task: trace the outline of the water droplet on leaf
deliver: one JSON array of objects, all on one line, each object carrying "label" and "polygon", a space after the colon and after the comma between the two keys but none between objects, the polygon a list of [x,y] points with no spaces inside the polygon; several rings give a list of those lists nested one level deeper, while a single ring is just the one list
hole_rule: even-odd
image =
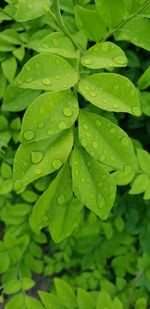
[{"label": "water droplet on leaf", "polygon": [[63,110],[63,114],[68,117],[72,116],[72,112],[73,113],[71,109],[68,107],[64,107]]},{"label": "water droplet on leaf", "polygon": [[54,160],[52,163],[53,168],[56,169],[60,168],[60,167],[62,164],[63,163],[59,160]]},{"label": "water droplet on leaf", "polygon": [[26,130],[23,135],[25,137],[23,138],[29,141],[32,140],[34,136],[34,132],[31,130]]},{"label": "water droplet on leaf", "polygon": [[42,81],[43,84],[47,86],[51,84],[52,83],[51,80],[47,79],[49,78],[44,78]]},{"label": "water droplet on leaf", "polygon": [[44,155],[43,152],[31,152],[31,160],[33,164],[37,164],[42,160]]},{"label": "water droplet on leaf", "polygon": [[58,204],[60,204],[60,205],[64,203],[65,199],[63,194],[59,195],[57,202],[58,200]]},{"label": "water droplet on leaf", "polygon": [[65,127],[67,127],[65,122],[60,122],[58,126],[59,131],[60,130],[63,130],[67,128]]}]

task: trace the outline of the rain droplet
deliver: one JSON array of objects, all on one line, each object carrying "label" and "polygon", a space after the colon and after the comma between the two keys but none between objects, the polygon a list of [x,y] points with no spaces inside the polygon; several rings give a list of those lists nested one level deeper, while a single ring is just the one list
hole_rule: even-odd
[{"label": "rain droplet", "polygon": [[121,143],[126,146],[129,142],[128,138],[127,137],[124,137],[121,139]]},{"label": "rain droplet", "polygon": [[50,136],[54,134],[54,130],[48,130],[48,135]]},{"label": "rain droplet", "polygon": [[94,92],[90,92],[90,96],[92,96],[94,98],[98,95]]},{"label": "rain droplet", "polygon": [[141,115],[141,111],[139,107],[140,106],[136,106],[132,108],[133,114],[137,116],[140,116]]},{"label": "rain droplet", "polygon": [[98,148],[98,146],[97,142],[93,141],[95,142],[92,142],[92,146],[94,149]]},{"label": "rain droplet", "polygon": [[17,83],[18,85],[22,85],[23,83],[23,81],[19,79],[18,78]]},{"label": "rain droplet", "polygon": [[121,87],[117,84],[115,84],[114,87],[115,90],[117,90]]},{"label": "rain droplet", "polygon": [[33,139],[34,135],[34,132],[31,130],[26,130],[23,135],[25,139],[29,141]]},{"label": "rain droplet", "polygon": [[101,44],[101,47],[102,51],[106,52],[108,50],[109,46],[107,42],[105,42]]},{"label": "rain droplet", "polygon": [[60,122],[58,126],[59,131],[60,130],[63,130],[67,128],[65,127],[67,127],[65,122]]},{"label": "rain droplet", "polygon": [[56,169],[60,168],[60,167],[62,164],[61,160],[54,160],[52,163],[53,168]]},{"label": "rain droplet", "polygon": [[44,127],[44,123],[42,122],[41,121],[38,125],[38,129],[39,127],[40,129]]},{"label": "rain droplet", "polygon": [[35,170],[35,172],[38,176],[39,175],[42,173],[42,170],[38,168]]},{"label": "rain droplet", "polygon": [[105,200],[103,196],[99,193],[97,196],[97,203],[99,208],[102,208],[105,204]]},{"label": "rain droplet", "polygon": [[72,116],[73,112],[72,111],[69,107],[64,107],[63,110],[63,114],[68,117]]},{"label": "rain droplet", "polygon": [[100,120],[96,120],[96,124],[99,128],[101,125],[101,121]]},{"label": "rain droplet", "polygon": [[85,58],[83,61],[84,64],[87,65],[92,65],[93,61],[89,58]]},{"label": "rain droplet", "polygon": [[101,155],[99,159],[101,159],[99,160],[103,162],[105,160],[105,156],[103,155]]},{"label": "rain droplet", "polygon": [[125,165],[124,170],[125,173],[129,173],[133,171],[132,166],[130,165]]},{"label": "rain droplet", "polygon": [[115,128],[111,128],[110,131],[111,133],[115,133],[116,131],[116,129]]},{"label": "rain droplet", "polygon": [[83,127],[86,131],[88,129],[88,125],[87,124],[83,124]]},{"label": "rain droplet", "polygon": [[43,152],[31,152],[31,160],[33,164],[37,164],[42,160],[44,155]]},{"label": "rain droplet", "polygon": [[47,86],[48,86],[52,83],[51,80],[47,79],[49,78],[44,78],[42,81],[43,84]]},{"label": "rain droplet", "polygon": [[32,77],[28,77],[28,79],[27,77],[25,81],[27,82],[25,83],[30,83],[34,80],[33,79]]},{"label": "rain droplet", "polygon": [[60,205],[64,203],[65,199],[63,194],[59,195],[57,202],[58,200],[58,204],[60,204]]},{"label": "rain droplet", "polygon": [[114,61],[118,64],[126,64],[127,62],[125,57],[123,56],[118,56],[114,58]]}]

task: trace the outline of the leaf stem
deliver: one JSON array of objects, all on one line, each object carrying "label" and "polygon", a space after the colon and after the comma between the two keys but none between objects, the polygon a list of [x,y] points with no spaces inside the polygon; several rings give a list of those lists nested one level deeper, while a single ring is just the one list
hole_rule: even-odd
[{"label": "leaf stem", "polygon": [[55,16],[55,20],[56,20],[58,25],[64,33],[65,34],[69,37],[75,47],[78,48],[77,44],[74,40],[67,28],[64,23],[63,20],[60,10],[59,0],[53,0],[53,8]]},{"label": "leaf stem", "polygon": [[130,15],[122,21],[121,22],[120,24],[113,29],[108,32],[107,35],[100,41],[105,41],[117,31],[121,29],[124,25],[135,17],[145,9],[150,3],[150,1],[148,0],[146,0],[146,1],[137,11]]}]

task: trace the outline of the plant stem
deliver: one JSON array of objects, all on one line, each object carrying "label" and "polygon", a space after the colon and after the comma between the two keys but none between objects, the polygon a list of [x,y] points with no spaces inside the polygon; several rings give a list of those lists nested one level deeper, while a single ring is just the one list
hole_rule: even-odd
[{"label": "plant stem", "polygon": [[135,12],[127,17],[125,20],[121,21],[121,23],[112,30],[110,30],[107,34],[101,41],[105,41],[117,31],[121,29],[124,25],[135,17],[140,13],[150,4],[149,0],[146,0],[146,1],[142,7],[141,7]]},{"label": "plant stem", "polygon": [[64,33],[65,34],[69,37],[75,47],[78,48],[77,44],[74,40],[72,36],[66,27],[63,21],[63,20],[60,10],[59,0],[53,0],[53,9],[55,14],[56,20],[58,25]]}]

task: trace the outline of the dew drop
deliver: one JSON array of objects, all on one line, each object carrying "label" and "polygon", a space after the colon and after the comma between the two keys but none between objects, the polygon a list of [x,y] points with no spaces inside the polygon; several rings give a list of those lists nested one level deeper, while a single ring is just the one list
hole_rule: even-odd
[{"label": "dew drop", "polygon": [[65,199],[63,194],[60,194],[57,201],[59,203],[57,204],[61,204],[60,205],[64,203]]},{"label": "dew drop", "polygon": [[35,170],[35,172],[38,176],[39,175],[42,173],[42,169],[38,168]]},{"label": "dew drop", "polygon": [[98,146],[97,142],[93,141],[95,142],[92,142],[92,146],[94,149],[98,148]]},{"label": "dew drop", "polygon": [[54,134],[54,130],[48,130],[48,135],[50,136]]},{"label": "dew drop", "polygon": [[47,86],[51,84],[52,83],[49,79],[45,78],[42,80],[42,83]]},{"label": "dew drop", "polygon": [[44,155],[43,152],[31,152],[31,160],[33,164],[38,164],[38,163],[42,161],[40,160],[42,160]]},{"label": "dew drop", "polygon": [[69,107],[64,107],[63,110],[63,114],[68,117],[72,116],[73,112],[72,111]]},{"label": "dew drop", "polygon": [[53,168],[56,169],[60,168],[60,167],[62,164],[61,160],[54,160],[52,163]]},{"label": "dew drop", "polygon": [[127,137],[123,137],[121,140],[121,143],[126,146],[127,144],[128,146],[129,141]]},{"label": "dew drop", "polygon": [[107,42],[103,42],[105,43],[102,43],[101,47],[102,51],[106,52],[108,50],[109,46]]},{"label": "dew drop", "polygon": [[103,162],[105,160],[105,156],[103,155],[101,155],[99,159],[101,159],[99,160]]},{"label": "dew drop", "polygon": [[116,131],[116,129],[115,128],[111,128],[110,131],[111,133],[115,133]]},{"label": "dew drop", "polygon": [[33,139],[34,135],[34,132],[31,130],[26,130],[23,135],[25,139],[29,141]]},{"label": "dew drop", "polygon": [[19,79],[18,78],[17,83],[18,85],[22,85],[23,83],[23,81]]},{"label": "dew drop", "polygon": [[141,115],[141,111],[139,107],[140,106],[136,106],[132,108],[132,111],[134,115],[139,116]]},{"label": "dew drop", "polygon": [[38,125],[38,129],[39,127],[40,129],[44,127],[44,123],[42,122],[41,121]]},{"label": "dew drop", "polygon": [[33,79],[32,77],[28,77],[28,79],[27,77],[25,81],[27,82],[25,83],[30,83],[34,80]]},{"label": "dew drop", "polygon": [[118,90],[119,89],[119,85],[117,84],[115,84],[114,87],[115,90]]},{"label": "dew drop", "polygon": [[105,200],[103,196],[99,193],[98,195],[97,193],[97,203],[99,208],[102,208],[105,204]]},{"label": "dew drop", "polygon": [[87,130],[88,129],[88,125],[87,124],[83,124],[83,129]]},{"label": "dew drop", "polygon": [[84,64],[87,65],[92,65],[93,61],[89,58],[85,58],[83,61]]},{"label": "dew drop", "polygon": [[60,130],[63,130],[67,128],[65,127],[67,127],[65,122],[60,122],[58,126],[59,131]]},{"label": "dew drop", "polygon": [[124,167],[124,171],[125,173],[129,173],[133,171],[131,170],[133,170],[131,165],[125,165]]},{"label": "dew drop", "polygon": [[114,58],[114,61],[118,64],[126,64],[127,62],[125,57],[123,56],[118,56]]},{"label": "dew drop", "polygon": [[90,92],[90,96],[94,98],[98,95],[94,92]]}]

